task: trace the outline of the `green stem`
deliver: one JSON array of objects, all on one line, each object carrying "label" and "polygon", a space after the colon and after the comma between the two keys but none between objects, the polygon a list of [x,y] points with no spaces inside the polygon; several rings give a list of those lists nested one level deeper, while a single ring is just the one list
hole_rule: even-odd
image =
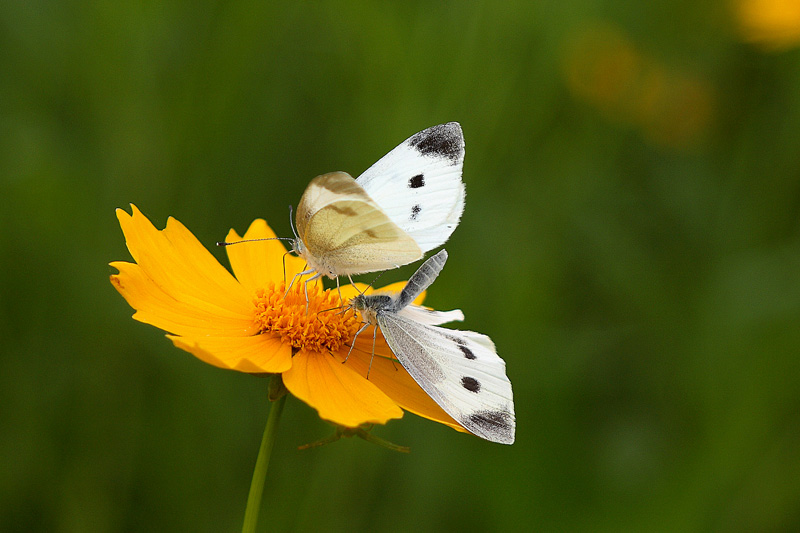
[{"label": "green stem", "polygon": [[255,533],[263,494],[263,490],[267,472],[272,449],[276,438],[278,425],[287,395],[283,395],[272,404],[254,470],[247,502],[242,533]]}]

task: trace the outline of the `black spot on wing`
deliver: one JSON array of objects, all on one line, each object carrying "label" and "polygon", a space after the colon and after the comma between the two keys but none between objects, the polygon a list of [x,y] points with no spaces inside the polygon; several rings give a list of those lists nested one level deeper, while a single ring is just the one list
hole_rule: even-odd
[{"label": "black spot on wing", "polygon": [[464,355],[466,359],[475,360],[476,358],[475,354],[466,346],[463,344],[459,343],[459,348],[462,352]]},{"label": "black spot on wing", "polygon": [[410,220],[417,220],[418,214],[419,214],[421,210],[421,205],[417,204],[412,207],[412,211],[410,216]]},{"label": "black spot on wing", "polygon": [[418,174],[409,179],[409,187],[413,189],[419,188],[425,185],[424,174]]},{"label": "black spot on wing", "polygon": [[457,163],[463,153],[463,138],[461,129],[459,124],[455,122],[434,126],[416,134],[409,139],[409,144],[420,152],[423,156],[446,158],[450,160],[453,164]]},{"label": "black spot on wing", "polygon": [[480,391],[481,387],[480,382],[474,378],[470,377],[462,377],[461,383],[463,387],[471,392],[476,393]]},{"label": "black spot on wing", "polygon": [[464,355],[466,359],[475,360],[477,358],[473,352],[466,346],[466,342],[461,338],[454,336],[449,336],[450,340],[451,340],[457,345]]}]

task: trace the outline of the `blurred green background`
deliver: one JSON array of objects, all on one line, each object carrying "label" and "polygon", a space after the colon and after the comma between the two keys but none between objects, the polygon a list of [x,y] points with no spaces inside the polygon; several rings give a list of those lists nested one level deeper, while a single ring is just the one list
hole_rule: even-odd
[{"label": "blurred green background", "polygon": [[[132,311],[108,281],[109,261],[130,259],[113,210],[135,202],[159,229],[174,215],[210,247],[232,227],[242,233],[254,218],[265,217],[280,235],[289,236],[288,212],[313,176],[338,169],[357,175],[403,139],[431,125],[457,119],[465,129],[467,203],[461,225],[447,244],[450,260],[426,301],[439,309],[463,308],[466,328],[490,334],[508,365],[518,416],[517,444],[494,445],[411,415],[375,429],[375,434],[413,449],[407,457],[352,438],[313,451],[296,449],[333,431],[309,407],[293,399],[287,404],[267,483],[262,521],[270,531],[509,531],[525,528],[542,531],[787,531],[800,529],[800,11],[794,0],[506,2],[57,2],[13,1],[0,3],[0,254],[1,415],[0,529],[10,531],[235,531],[240,529],[249,482],[268,408],[265,380],[210,367],[172,346],[160,330],[130,320]],[[415,265],[381,278],[388,282],[409,276]]]}]

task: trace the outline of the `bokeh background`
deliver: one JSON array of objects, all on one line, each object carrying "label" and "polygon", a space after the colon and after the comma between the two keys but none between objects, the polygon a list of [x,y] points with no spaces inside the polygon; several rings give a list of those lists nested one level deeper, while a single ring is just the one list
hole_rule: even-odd
[{"label": "bokeh background", "polygon": [[[0,355],[0,529],[7,531],[235,531],[240,529],[250,478],[268,409],[265,380],[213,368],[174,348],[159,330],[130,320],[132,311],[108,282],[110,260],[130,260],[113,210],[135,202],[160,229],[171,214],[209,245],[260,217],[289,237],[288,210],[314,175],[339,169],[357,175],[407,136],[435,124],[457,119],[465,129],[467,203],[462,223],[447,245],[451,259],[426,301],[439,309],[463,308],[467,327],[494,338],[514,386],[518,424],[516,445],[494,445],[409,414],[374,433],[413,449],[408,457],[353,438],[307,452],[296,448],[333,432],[309,407],[293,399],[287,404],[267,483],[262,523],[271,531],[660,531],[787,531],[800,529],[800,7],[794,0],[668,1],[576,0],[561,2],[208,2],[30,1],[0,2]],[[398,281],[413,272],[413,265],[381,279]]]}]

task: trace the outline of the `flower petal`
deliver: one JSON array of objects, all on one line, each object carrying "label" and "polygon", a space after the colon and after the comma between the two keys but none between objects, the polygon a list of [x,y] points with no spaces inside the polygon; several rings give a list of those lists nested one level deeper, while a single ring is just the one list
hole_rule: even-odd
[{"label": "flower petal", "polygon": [[[305,264],[303,260],[288,253],[281,241],[277,240],[263,240],[225,247],[234,273],[241,284],[252,294],[257,290],[265,287],[270,282],[291,281],[295,274],[301,272]],[[244,237],[240,237],[232,228],[226,238],[226,242],[235,242],[245,239],[274,239],[276,235],[263,219],[257,219],[251,224]],[[284,274],[284,264],[287,270]]]},{"label": "flower petal", "polygon": [[389,420],[403,417],[403,411],[373,383],[360,376],[330,354],[310,351],[301,349],[293,359],[291,368],[283,374],[284,384],[291,393],[317,410],[321,418],[346,427],[356,427],[365,423],[385,424]]},{"label": "flower petal", "polygon": [[126,300],[137,312],[133,315],[136,320],[153,325],[164,330],[178,335],[199,337],[210,336],[248,336],[257,333],[257,326],[253,320],[253,316],[245,317],[221,312],[220,308],[187,303],[177,299],[163,290],[162,286],[149,277],[141,267],[135,264],[124,262],[111,262],[111,266],[119,270],[118,274],[110,276],[111,282]]},{"label": "flower petal", "polygon": [[279,373],[284,372],[292,366],[292,350],[290,345],[282,342],[278,336],[268,335],[258,335],[247,337],[219,337],[191,338],[167,335],[177,347],[189,352],[205,362],[223,368],[252,373]]},{"label": "flower petal", "polygon": [[170,217],[164,230],[158,232],[151,222],[132,204],[132,215],[128,215],[123,209],[117,209],[117,215],[126,238],[127,245],[133,257],[146,276],[165,293],[180,302],[226,317],[252,318],[252,306],[251,297],[229,272],[219,263],[181,223]]},{"label": "flower petal", "polygon": [[366,377],[402,408],[417,415],[451,427],[459,431],[467,431],[449,415],[421,388],[396,359],[379,329],[375,338],[373,358],[373,336],[366,332],[372,332],[369,328],[357,338],[353,349],[347,361],[343,366],[353,369],[358,375]]}]

